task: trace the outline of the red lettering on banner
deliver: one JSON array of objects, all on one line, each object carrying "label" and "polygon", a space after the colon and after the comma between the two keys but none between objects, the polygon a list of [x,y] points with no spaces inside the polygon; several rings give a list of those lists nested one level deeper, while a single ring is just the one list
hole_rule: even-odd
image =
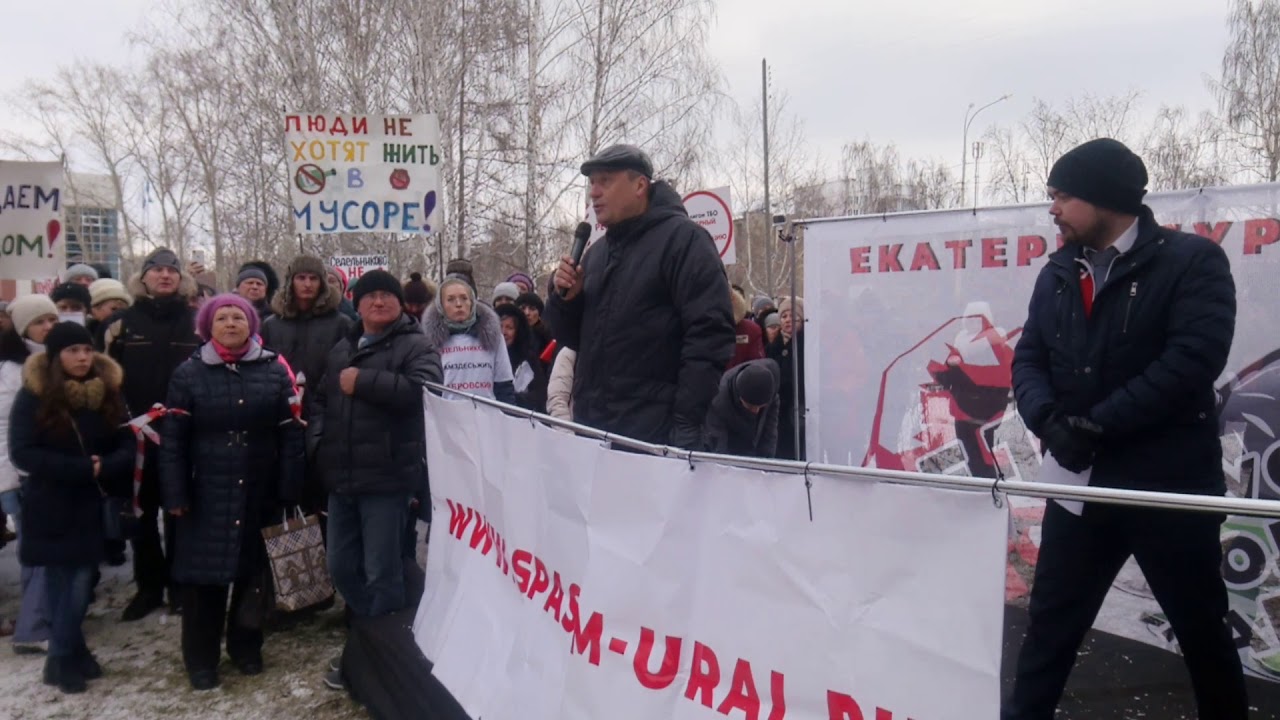
[{"label": "red lettering on banner", "polygon": [[712,708],[714,690],[720,679],[719,665],[715,653],[710,648],[695,641],[691,669],[685,693],[685,697],[690,700],[695,700],[695,695],[701,695],[699,702],[708,708]]},{"label": "red lettering on banner", "polygon": [[772,708],[767,720],[784,720],[786,712],[786,705],[784,689],[784,676],[780,673],[775,671],[771,671],[770,689]]},{"label": "red lettering on banner", "polygon": [[1044,256],[1047,250],[1047,243],[1044,237],[1033,235],[1026,235],[1018,237],[1016,255],[1016,264],[1020,267],[1029,266],[1033,260]]},{"label": "red lettering on banner", "polygon": [[598,612],[593,612],[584,629],[576,617],[572,636],[571,652],[579,654],[586,654],[590,663],[598,666],[600,662],[600,649],[603,630],[603,616]]},{"label": "red lettering on banner", "polygon": [[513,555],[511,561],[515,575],[515,582],[517,587],[522,594],[526,592],[531,583],[532,573],[529,564],[533,559],[532,553],[522,549],[516,551]]},{"label": "red lettering on banner", "polygon": [[481,555],[486,555],[492,549],[492,538],[486,531],[486,523],[482,515],[477,512],[474,516],[475,523],[471,534],[470,545],[471,549],[478,549],[483,541],[484,545],[480,551]]},{"label": "red lettering on banner", "polygon": [[852,274],[863,274],[871,272],[870,263],[870,246],[855,247],[850,250],[852,269]]},{"label": "red lettering on banner", "polygon": [[903,246],[902,244],[880,245],[878,251],[878,260],[879,272],[903,272],[903,267],[899,259],[899,255]]},{"label": "red lettering on banner", "polygon": [[526,592],[526,597],[531,599],[537,594],[550,588],[550,578],[545,565],[541,559],[535,556],[535,573],[533,582],[528,588]]},{"label": "red lettering on banner", "polygon": [[1276,243],[1280,238],[1280,220],[1267,218],[1246,221],[1243,254],[1252,255],[1260,254],[1264,246]]},{"label": "red lettering on banner", "polygon": [[557,622],[561,621],[562,605],[564,595],[559,572],[554,573],[552,590],[544,604],[543,611],[553,610],[553,615]]},{"label": "red lettering on banner", "polygon": [[953,267],[956,269],[964,269],[967,267],[966,254],[968,248],[972,247],[973,241],[967,240],[957,240],[947,241],[943,244],[953,252]]},{"label": "red lettering on banner", "polygon": [[865,720],[860,707],[856,701],[849,695],[832,691],[827,691],[828,720]]},{"label": "red lettering on banner", "polygon": [[665,650],[658,672],[651,673],[648,669],[655,640],[655,631],[642,626],[639,644],[634,658],[633,665],[637,679],[643,687],[652,690],[664,689],[673,683],[677,675],[682,644],[682,638],[668,636],[665,640]]},{"label": "red lettering on banner", "polygon": [[449,530],[452,535],[458,539],[461,540],[468,524],[469,524],[473,514],[472,510],[450,500],[446,500],[450,513]]},{"label": "red lettering on banner", "polygon": [[1220,245],[1229,231],[1233,224],[1232,222],[1220,222],[1211,224],[1206,222],[1198,222],[1194,224],[1195,233],[1205,237]]},{"label": "red lettering on banner", "polygon": [[[828,720],[866,720],[858,703],[849,695],[828,690],[827,696],[828,702]],[[881,707],[876,707],[873,720],[893,720],[894,716],[892,712]]]},{"label": "red lettering on banner", "polygon": [[934,270],[940,270],[940,265],[930,243],[926,242],[919,242],[916,247],[910,269],[912,272],[919,271],[923,269]]},{"label": "red lettering on banner", "polygon": [[727,716],[731,710],[742,710],[748,720],[758,720],[760,709],[760,699],[755,687],[750,665],[746,660],[739,659],[736,664],[729,693],[716,711]]},{"label": "red lettering on banner", "polygon": [[982,268],[998,268],[1007,267],[1006,250],[1007,238],[1001,237],[995,238],[982,238]]},{"label": "red lettering on banner", "polygon": [[562,628],[567,632],[574,632],[580,610],[578,600],[581,590],[579,586],[575,584],[571,584],[569,590],[569,612],[565,614],[561,622]]}]

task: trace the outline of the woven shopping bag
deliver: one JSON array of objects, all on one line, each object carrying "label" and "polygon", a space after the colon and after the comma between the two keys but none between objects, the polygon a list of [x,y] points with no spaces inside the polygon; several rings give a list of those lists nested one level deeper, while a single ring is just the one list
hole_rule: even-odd
[{"label": "woven shopping bag", "polygon": [[282,524],[269,526],[262,530],[270,566],[275,594],[276,609],[292,612],[324,602],[334,595],[334,588],[327,567],[324,542],[317,516],[304,516],[299,508],[298,517],[290,519],[285,515]]}]

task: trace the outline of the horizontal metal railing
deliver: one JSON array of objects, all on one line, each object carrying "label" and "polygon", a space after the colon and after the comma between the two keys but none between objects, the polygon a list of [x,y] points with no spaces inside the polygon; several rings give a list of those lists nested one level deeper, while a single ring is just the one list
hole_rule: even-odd
[{"label": "horizontal metal railing", "polygon": [[691,463],[706,462],[745,468],[802,475],[819,474],[860,479],[870,479],[905,485],[990,493],[995,498],[1001,494],[1027,497],[1094,502],[1117,505],[1217,513],[1230,515],[1280,518],[1280,501],[1067,485],[921,473],[796,461],[761,459],[693,451],[647,443],[467,393],[428,382],[428,389],[499,409],[509,415],[536,421],[548,426],[571,431],[578,435],[658,456],[683,459]]}]

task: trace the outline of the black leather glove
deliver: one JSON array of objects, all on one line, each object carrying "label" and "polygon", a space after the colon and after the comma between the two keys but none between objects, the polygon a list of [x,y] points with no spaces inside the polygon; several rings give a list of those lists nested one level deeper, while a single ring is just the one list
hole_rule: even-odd
[{"label": "black leather glove", "polygon": [[1073,473],[1083,472],[1092,466],[1102,435],[1101,428],[1084,418],[1076,417],[1065,417],[1055,412],[1045,425],[1041,438],[1045,446],[1053,455],[1060,466]]}]

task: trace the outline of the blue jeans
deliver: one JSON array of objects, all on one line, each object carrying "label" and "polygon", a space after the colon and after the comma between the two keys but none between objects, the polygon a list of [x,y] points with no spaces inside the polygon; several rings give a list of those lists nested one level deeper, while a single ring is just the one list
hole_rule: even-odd
[{"label": "blue jeans", "polygon": [[368,495],[343,495],[335,493],[329,496],[327,561],[335,586],[356,616],[365,617],[379,616],[401,610],[406,604],[402,559],[409,500],[408,494]]},{"label": "blue jeans", "polygon": [[[30,567],[23,565],[21,569],[21,601],[12,640],[16,643],[34,643],[48,640],[50,633],[48,605],[43,567]],[[12,518],[21,543],[21,513],[20,490],[14,490],[0,493],[0,510]]]},{"label": "blue jeans", "polygon": [[51,620],[51,631],[48,655],[53,658],[68,658],[88,653],[83,632],[83,624],[90,602],[95,567],[91,565],[52,565],[44,567]]}]

